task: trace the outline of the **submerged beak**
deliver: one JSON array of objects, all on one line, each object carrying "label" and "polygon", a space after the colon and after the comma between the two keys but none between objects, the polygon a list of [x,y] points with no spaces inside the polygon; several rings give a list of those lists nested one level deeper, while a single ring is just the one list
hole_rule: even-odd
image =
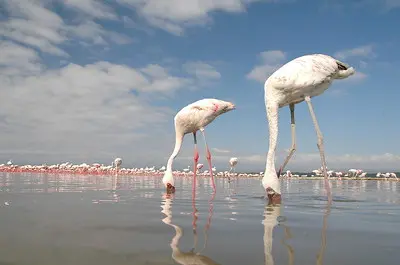
[{"label": "submerged beak", "polygon": [[167,194],[175,193],[175,187],[170,184],[171,183],[168,183],[166,189]]},{"label": "submerged beak", "polygon": [[276,204],[281,204],[281,195],[275,192],[272,188],[268,187],[266,190],[268,199],[268,203],[269,205],[271,204],[275,205]]}]

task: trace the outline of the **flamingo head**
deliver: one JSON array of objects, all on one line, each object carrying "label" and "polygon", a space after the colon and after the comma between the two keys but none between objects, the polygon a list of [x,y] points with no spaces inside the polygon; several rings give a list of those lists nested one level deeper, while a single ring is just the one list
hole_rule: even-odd
[{"label": "flamingo head", "polygon": [[221,115],[222,114],[233,110],[237,108],[236,107],[234,103],[226,101],[215,99],[212,102],[212,103],[215,107],[215,111],[217,115]]},{"label": "flamingo head", "polygon": [[169,183],[167,183],[166,188],[167,195],[168,194],[175,193],[175,187]]},{"label": "flamingo head", "polygon": [[269,204],[281,204],[281,194],[277,193],[270,187],[269,186],[266,190],[267,195]]},{"label": "flamingo head", "polygon": [[271,171],[267,170],[264,175],[264,176],[262,180],[262,185],[266,192],[269,202],[269,204],[280,204],[281,202],[281,197],[280,182],[278,178],[277,174],[274,169]]}]

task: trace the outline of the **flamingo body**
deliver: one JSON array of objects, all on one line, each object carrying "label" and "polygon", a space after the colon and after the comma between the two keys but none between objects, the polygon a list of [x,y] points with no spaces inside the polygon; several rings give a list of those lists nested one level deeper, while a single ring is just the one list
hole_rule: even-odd
[{"label": "flamingo body", "polygon": [[[355,70],[352,68],[330,56],[322,54],[312,54],[299,57],[287,63],[273,73],[266,81],[264,86],[265,94],[265,103],[270,133],[269,148],[264,176],[262,180],[263,185],[270,197],[275,194],[281,196],[280,185],[275,167],[275,155],[278,133],[278,109],[289,105],[291,110],[292,138],[292,147],[290,152],[279,172],[280,173],[288,162],[295,150],[295,133],[294,110],[294,105],[303,101],[307,101],[317,134],[318,138],[318,146],[320,150],[321,160],[325,161],[322,143],[322,135],[320,132],[311,103],[310,99],[321,94],[328,89],[332,82],[336,79],[344,79],[354,74]],[[327,176],[325,162],[323,162],[324,176]]]}]

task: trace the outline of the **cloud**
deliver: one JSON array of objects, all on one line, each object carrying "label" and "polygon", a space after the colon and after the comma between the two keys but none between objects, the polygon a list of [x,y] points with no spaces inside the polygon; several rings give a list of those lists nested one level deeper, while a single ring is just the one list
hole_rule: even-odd
[{"label": "cloud", "polygon": [[[54,7],[46,0],[6,0],[4,6],[9,19],[5,21],[0,21],[0,36],[38,49],[42,52],[63,57],[69,57],[69,55],[62,46],[81,41],[90,42],[97,45],[106,45],[110,43],[126,44],[132,41],[129,37],[116,32],[112,32],[104,29],[103,27],[91,20],[86,16],[79,13],[78,19],[72,23],[66,23],[64,19],[58,14],[50,10]],[[66,3],[75,7],[76,11],[85,10],[92,4],[96,7],[97,16],[103,15],[107,17],[105,8],[102,4],[92,1],[87,0],[78,2],[74,0]]]},{"label": "cloud", "polygon": [[248,73],[246,77],[249,79],[264,83],[269,76],[276,70],[281,66],[283,65],[283,63],[286,59],[286,53],[282,51],[278,50],[270,50],[268,51],[260,52],[259,57],[261,61],[261,64],[256,66]]},{"label": "cloud", "polygon": [[[329,155],[328,153],[326,157],[329,170],[335,170],[346,171],[352,168],[361,169],[372,172],[379,171],[385,171],[393,172],[400,171],[400,156],[389,153],[383,153],[385,154],[363,155],[350,154],[338,155]],[[310,172],[313,170],[321,167],[319,153],[295,153],[287,166],[287,170],[302,172]],[[238,171],[247,170],[253,170],[264,171],[266,160],[266,155],[256,155],[246,155],[238,156],[238,164],[237,169]],[[216,170],[224,170],[224,168],[228,168],[227,164],[231,156],[221,155],[212,156],[214,163],[216,163],[224,165]],[[276,162],[277,168],[281,164],[288,153],[282,153],[277,155]],[[192,156],[183,158],[188,161],[193,160]]]},{"label": "cloud", "polygon": [[187,72],[194,75],[199,79],[219,79],[221,78],[221,74],[212,66],[203,62],[190,62],[183,65]]},{"label": "cloud", "polygon": [[373,45],[363,45],[365,46],[361,46],[336,52],[334,55],[334,57],[341,60],[345,60],[352,57],[362,58],[365,57],[369,58],[373,58],[377,55],[373,52]]},{"label": "cloud", "polygon": [[[46,0],[34,0],[20,1],[15,0],[5,2],[10,16],[1,22],[0,33],[4,39],[0,39],[0,96],[3,100],[0,110],[0,130],[2,134],[0,141],[0,160],[14,159],[15,163],[58,163],[63,161],[82,162],[107,162],[117,156],[125,158],[124,165],[143,165],[165,160],[168,153],[160,150],[168,150],[173,140],[173,119],[175,111],[166,106],[163,97],[172,96],[181,90],[201,86],[198,77],[215,80],[221,76],[214,67],[204,62],[185,62],[186,68],[171,69],[159,63],[152,63],[134,67],[105,60],[85,62],[86,57],[79,55],[79,63],[73,62],[73,58],[77,57],[74,50],[69,48],[67,44],[72,43],[82,46],[82,40],[97,45],[106,45],[126,43],[123,36],[116,32],[106,31],[100,24],[93,21],[94,17],[111,18],[99,13],[81,20],[88,11],[82,7],[74,9],[79,22],[74,26],[66,23],[64,19],[53,11]],[[85,1],[81,4],[95,4],[95,1]],[[100,8],[103,13],[112,11]]]},{"label": "cloud", "polygon": [[133,9],[151,25],[164,30],[175,35],[182,35],[184,32],[186,27],[204,25],[208,24],[212,22],[211,13],[219,11],[221,12],[236,13],[245,12],[248,5],[257,2],[268,2],[272,3],[291,2],[293,1],[275,0],[227,0],[221,1],[201,0],[171,0],[167,1],[151,0],[117,0],[118,3],[125,5]]},{"label": "cloud", "polygon": [[85,15],[89,15],[97,18],[106,19],[116,19],[116,16],[117,17],[112,9],[99,1],[95,0],[64,0],[65,5],[68,7],[74,8],[79,10],[83,12]]},{"label": "cloud", "polygon": [[217,148],[212,148],[213,151],[217,153],[230,153],[230,150],[221,149]]}]

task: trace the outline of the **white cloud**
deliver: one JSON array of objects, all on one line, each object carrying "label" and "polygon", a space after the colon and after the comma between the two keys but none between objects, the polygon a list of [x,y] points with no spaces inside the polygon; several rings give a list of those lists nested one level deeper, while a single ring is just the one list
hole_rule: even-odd
[{"label": "white cloud", "polygon": [[374,52],[373,51],[373,45],[363,45],[365,46],[361,46],[336,52],[333,56],[341,60],[345,60],[352,57],[363,58],[373,58],[376,56]]},{"label": "white cloud", "polygon": [[259,57],[261,61],[261,64],[256,66],[247,74],[247,78],[250,79],[263,83],[264,83],[269,76],[283,64],[286,59],[286,53],[282,51],[278,50],[272,50],[268,51],[260,52]]},{"label": "white cloud", "polygon": [[66,6],[77,9],[85,13],[85,15],[89,15],[97,18],[108,19],[113,19],[117,18],[113,10],[109,7],[97,0],[64,0]]},{"label": "white cloud", "polygon": [[222,12],[235,13],[245,12],[248,5],[255,2],[271,2],[273,3],[288,2],[292,1],[266,0],[222,0],[218,1],[208,0],[171,0],[167,1],[151,0],[117,0],[117,2],[125,5],[137,11],[137,13],[146,19],[148,23],[155,27],[157,27],[176,35],[181,35],[184,33],[185,27],[196,25],[204,25],[210,23],[212,20],[210,13],[220,11]]},{"label": "white cloud", "polygon": [[[326,154],[328,169],[346,171],[352,168],[362,169],[365,171],[376,172],[374,171],[395,172],[400,170],[400,156],[389,153],[384,154],[364,155],[349,154],[339,155],[332,155]],[[319,153],[295,153],[286,168],[287,170],[305,172],[310,172],[313,170],[321,167]],[[237,171],[246,170],[255,170],[264,171],[266,160],[266,155],[247,155],[243,156],[237,155],[238,159],[238,164]],[[228,168],[227,164],[231,156],[223,155],[212,156],[214,163],[224,165],[220,168],[217,167],[217,170],[224,170],[224,168]],[[276,167],[280,166],[287,154],[288,153],[277,154],[276,163]],[[188,156],[188,157],[181,158],[190,161],[194,158]]]},{"label": "white cloud", "polygon": [[212,148],[213,151],[217,153],[230,153],[230,150],[221,149],[217,148]]},{"label": "white cloud", "polygon": [[[89,63],[73,63],[67,60],[69,55],[74,56],[73,51],[65,50],[65,45],[73,42],[80,45],[81,40],[103,45],[114,43],[126,43],[126,39],[118,33],[107,31],[99,24],[92,21],[93,17],[110,18],[106,16],[92,14],[92,18],[81,19],[87,11],[83,8],[75,8],[79,22],[74,26],[52,11],[48,0],[6,1],[9,18],[1,22],[0,33],[6,40],[0,40],[0,96],[3,100],[0,110],[0,147],[0,160],[13,158],[16,163],[56,163],[64,161],[81,162],[108,162],[116,156],[123,156],[125,165],[141,165],[153,163],[164,164],[173,140],[173,119],[175,111],[162,105],[163,101],[156,101],[166,95],[172,96],[179,90],[199,86],[198,75],[210,79],[215,79],[219,74],[210,64],[195,62],[186,62],[192,66],[188,74],[183,68],[173,69],[154,63],[135,68],[130,66],[102,60]],[[56,67],[47,65],[42,53],[56,61]],[[68,57],[59,60],[58,56]],[[112,11],[99,8],[104,12]],[[95,3],[90,0],[83,3]],[[61,63],[57,67],[57,59]],[[75,21],[73,16],[69,21]]]},{"label": "white cloud", "polygon": [[[111,43],[123,44],[130,43],[132,40],[128,37],[118,33],[106,30],[86,16],[81,16],[76,22],[67,24],[61,16],[52,11],[52,2],[45,0],[5,0],[5,6],[8,16],[8,20],[0,22],[0,35],[8,39],[16,41],[38,49],[42,52],[59,56],[68,57],[68,54],[61,45],[71,44],[72,41],[90,41],[91,44],[104,45]],[[67,2],[77,7],[82,7],[76,10],[86,10],[85,4],[96,2],[86,0],[79,3],[75,1]],[[106,9],[100,8],[104,5],[95,4],[97,12],[105,12]]]},{"label": "white cloud", "polygon": [[189,73],[194,75],[199,79],[220,79],[221,75],[214,67],[206,63],[202,62],[189,62],[191,63],[187,63],[183,66],[185,70]]}]

